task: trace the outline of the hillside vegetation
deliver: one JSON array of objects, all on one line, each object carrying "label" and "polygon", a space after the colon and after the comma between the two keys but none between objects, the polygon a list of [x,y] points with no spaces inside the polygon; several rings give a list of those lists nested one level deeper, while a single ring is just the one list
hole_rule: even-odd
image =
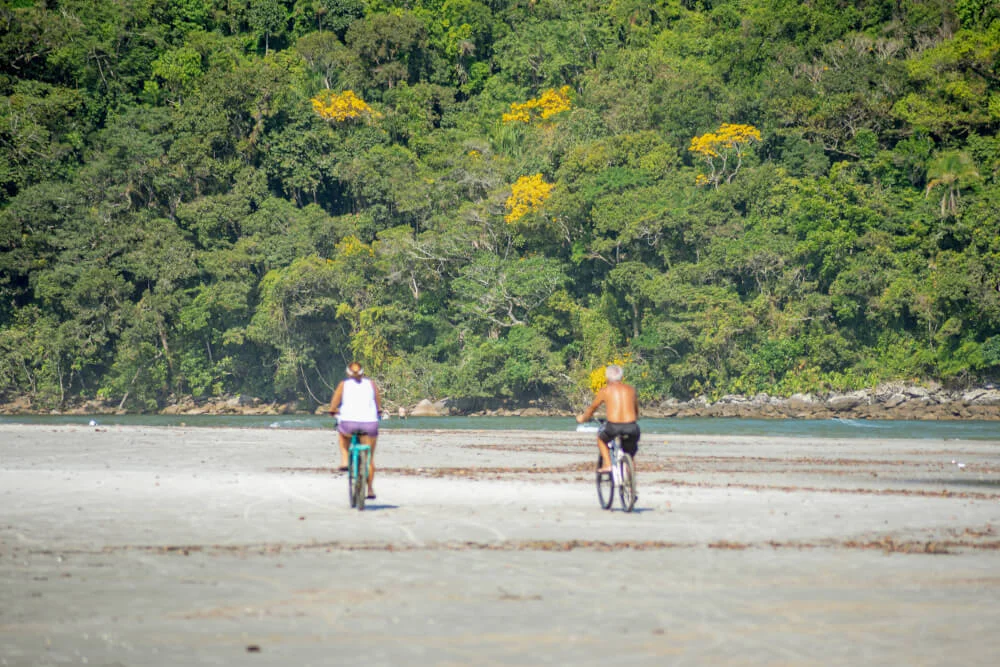
[{"label": "hillside vegetation", "polygon": [[968,386],[1000,378],[1000,5],[991,0],[179,0],[5,0],[0,11],[0,398],[54,407],[97,398],[134,410],[151,410],[184,396],[203,398],[236,394],[314,406],[327,400],[348,359],[360,359],[393,404],[431,398],[575,401],[601,381],[604,364],[618,360],[646,399],[855,389],[897,380]]}]

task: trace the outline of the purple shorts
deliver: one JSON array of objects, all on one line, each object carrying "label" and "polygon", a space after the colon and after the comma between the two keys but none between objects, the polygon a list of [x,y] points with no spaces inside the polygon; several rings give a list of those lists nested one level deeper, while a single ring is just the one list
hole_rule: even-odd
[{"label": "purple shorts", "polygon": [[378,436],[378,422],[340,421],[338,425],[338,429],[339,433],[349,436],[356,432],[360,432],[364,435],[374,438]]}]

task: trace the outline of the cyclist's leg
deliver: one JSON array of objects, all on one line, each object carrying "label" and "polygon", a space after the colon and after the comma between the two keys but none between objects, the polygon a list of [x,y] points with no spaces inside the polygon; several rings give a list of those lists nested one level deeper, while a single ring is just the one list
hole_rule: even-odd
[{"label": "cyclist's leg", "polygon": [[377,438],[369,436],[362,436],[360,441],[364,444],[367,444],[370,448],[368,459],[369,459],[368,476],[367,482],[368,486],[368,495],[370,499],[375,497],[373,486],[373,481],[375,474],[374,458]]},{"label": "cyclist's leg", "polygon": [[608,445],[598,436],[597,441],[602,462],[599,472],[610,472],[611,469],[610,452]]},{"label": "cyclist's leg", "polygon": [[349,451],[351,436],[338,431],[339,441],[339,445],[341,452],[341,458],[340,471],[347,471],[349,463]]}]

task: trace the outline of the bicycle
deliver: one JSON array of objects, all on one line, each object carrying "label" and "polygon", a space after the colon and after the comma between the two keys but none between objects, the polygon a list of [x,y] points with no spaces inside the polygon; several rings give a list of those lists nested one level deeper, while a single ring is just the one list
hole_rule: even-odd
[{"label": "bicycle", "polygon": [[367,485],[371,447],[360,442],[361,431],[356,431],[351,434],[349,467],[348,486],[350,506],[359,510],[364,509],[367,492]]},{"label": "bicycle", "polygon": [[[599,502],[601,507],[606,510],[611,509],[614,499],[614,491],[617,486],[622,509],[626,512],[632,512],[637,498],[633,457],[623,449],[620,435],[613,439],[609,445],[611,464],[611,472],[600,472],[603,461],[599,453],[597,464],[596,483]],[[602,419],[598,422],[603,426],[606,421]]]}]

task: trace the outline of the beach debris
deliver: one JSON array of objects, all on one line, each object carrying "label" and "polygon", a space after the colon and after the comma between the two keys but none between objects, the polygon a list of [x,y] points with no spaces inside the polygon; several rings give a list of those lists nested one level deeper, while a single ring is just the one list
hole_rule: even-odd
[{"label": "beach debris", "polygon": [[98,424],[98,422],[96,420],[92,419],[89,421],[89,425],[92,426],[97,426]]}]

